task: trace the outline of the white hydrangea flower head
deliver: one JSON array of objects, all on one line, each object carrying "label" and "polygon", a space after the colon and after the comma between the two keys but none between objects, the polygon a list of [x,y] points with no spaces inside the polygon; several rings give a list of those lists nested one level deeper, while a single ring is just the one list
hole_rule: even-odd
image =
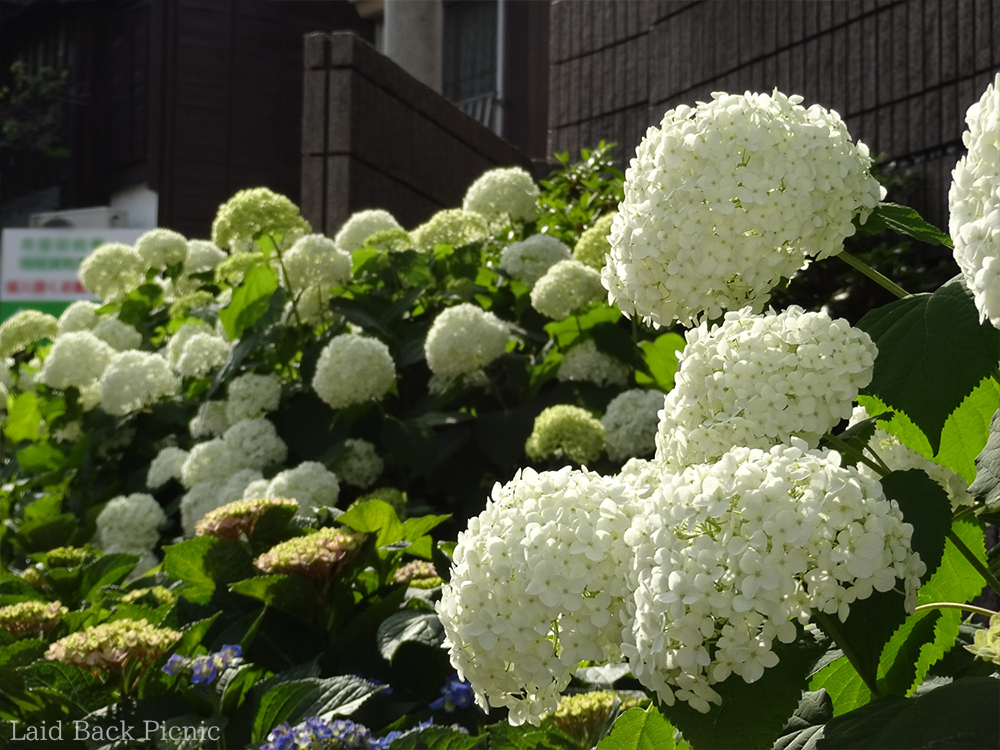
[{"label": "white hydrangea flower head", "polygon": [[91,330],[93,335],[107,344],[117,351],[126,351],[132,349],[138,349],[142,344],[142,334],[133,327],[112,316],[103,316]]},{"label": "white hydrangea flower head", "polygon": [[282,258],[284,270],[287,274],[286,284],[290,290],[296,293],[311,287],[327,288],[346,284],[352,279],[352,263],[350,254],[338,249],[335,242],[320,234],[310,234],[298,240]]},{"label": "white hydrangea flower head", "polygon": [[[975,498],[969,491],[967,482],[958,474],[952,470],[933,461],[903,445],[899,438],[878,427],[868,443],[891,471],[904,471],[912,469],[918,469],[923,471],[944,489],[948,496],[953,512],[962,506],[970,506],[975,504]],[[853,426],[870,417],[864,407],[859,406],[855,408],[848,426]],[[859,464],[859,471],[878,479],[877,473],[865,464]]]},{"label": "white hydrangea flower head", "polygon": [[134,246],[135,251],[141,256],[147,269],[163,270],[169,266],[183,263],[188,253],[188,241],[183,235],[168,229],[158,228],[146,232],[137,239]]},{"label": "white hydrangea flower head", "polygon": [[283,463],[287,455],[287,446],[279,436],[273,423],[262,417],[261,418],[245,419],[233,424],[225,433],[222,439],[237,460],[240,468],[264,469],[266,467]]},{"label": "white hydrangea flower head", "polygon": [[979,100],[968,109],[966,116],[967,129],[962,137],[968,152],[957,163],[952,174],[953,180],[949,193],[949,229],[954,245],[954,257],[973,296],[982,321],[988,319],[996,327],[1000,327],[1000,192],[997,188],[1000,183],[1000,73]]},{"label": "white hydrangea flower head", "polygon": [[583,232],[573,249],[573,258],[599,271],[606,265],[606,257],[611,247],[609,240],[610,231],[616,214],[610,213],[600,217],[593,226]]},{"label": "white hydrangea flower head", "polygon": [[242,499],[246,490],[251,484],[262,481],[265,481],[261,472],[257,470],[249,468],[241,469],[230,476],[226,481],[222,493],[228,502],[233,502]]},{"label": "white hydrangea flower head", "polygon": [[311,232],[310,224],[300,215],[299,208],[286,197],[263,187],[240,190],[219,208],[212,227],[212,242],[220,248],[228,248],[238,252],[252,251],[255,236],[264,234],[281,235],[284,241],[301,232]]},{"label": "white hydrangea flower head", "polygon": [[61,334],[54,342],[44,363],[40,376],[41,381],[51,388],[63,390],[72,386],[81,389],[98,381],[109,364],[115,352],[110,346],[88,331]]},{"label": "white hydrangea flower head", "polygon": [[270,485],[270,480],[261,478],[250,482],[245,488],[241,499],[246,500],[250,500],[268,497],[268,489]]},{"label": "white hydrangea flower head", "polygon": [[590,338],[571,347],[560,361],[557,376],[560,381],[575,381],[590,382],[600,386],[623,386],[628,382],[631,371],[630,367],[613,356],[598,350],[595,342]]},{"label": "white hydrangea flower head", "polygon": [[565,260],[555,264],[541,277],[531,290],[530,297],[532,306],[540,313],[556,320],[563,320],[575,311],[601,299],[604,293],[600,273],[576,260]]},{"label": "white hydrangea flower head", "polygon": [[184,377],[201,377],[208,374],[211,370],[225,362],[229,354],[230,346],[225,340],[214,333],[196,332],[186,340],[174,369]]},{"label": "white hydrangea flower head", "polygon": [[481,370],[505,353],[510,334],[509,326],[494,314],[483,310],[477,304],[463,303],[443,310],[435,319],[427,335],[424,348],[428,365],[433,374],[451,378]]},{"label": "white hydrangea flower head", "polygon": [[162,449],[152,461],[148,470],[146,484],[149,489],[154,490],[164,485],[172,479],[180,480],[183,474],[183,467],[189,456],[189,452],[174,446],[169,446]]},{"label": "white hydrangea flower head", "polygon": [[477,213],[460,209],[446,209],[436,213],[429,220],[412,231],[411,238],[418,249],[431,252],[437,244],[446,244],[459,247],[485,241],[489,234],[489,228],[485,219]]},{"label": "white hydrangea flower head", "polygon": [[384,467],[384,462],[377,452],[375,445],[368,441],[361,439],[346,439],[345,444],[346,451],[337,460],[335,466],[337,477],[345,483],[354,486],[366,489],[372,486],[382,474]]},{"label": "white hydrangea flower head", "polygon": [[183,296],[195,292],[201,288],[203,282],[189,278],[194,274],[199,274],[212,271],[224,262],[228,256],[225,252],[211,242],[203,240],[189,240],[187,254],[183,263],[181,275],[174,283],[173,291],[176,296]]},{"label": "white hydrangea flower head", "polygon": [[853,143],[839,114],[816,105],[804,109],[798,96],[787,97],[776,90],[770,95],[712,93],[712,100],[667,111],[659,128],[649,128],[626,172],[625,196],[610,232],[611,251],[602,275],[610,296],[627,316],[637,316],[657,326],[680,322],[686,326],[721,317],[724,312],[750,306],[755,312],[763,309],[775,284],[806,266],[810,258],[822,259],[841,252],[844,239],[854,233],[852,219],[858,214],[863,221],[885,194],[870,172],[871,159],[866,145]]},{"label": "white hydrangea flower head", "polygon": [[553,457],[559,459],[568,459],[578,464],[585,465],[599,458],[605,447],[606,437],[602,424],[585,409],[571,405],[560,404],[545,409],[536,417],[531,434],[525,443],[525,451],[532,460],[539,461]]},{"label": "white hydrangea flower head", "polygon": [[101,306],[96,303],[86,300],[77,300],[69,305],[58,318],[58,334],[62,335],[67,333],[92,330],[97,324],[99,319],[96,311]]},{"label": "white hydrangea flower head", "polygon": [[160,538],[159,528],[167,523],[168,519],[162,508],[151,495],[138,493],[125,496],[119,496],[108,502],[96,519],[96,538],[99,545],[105,552],[115,553],[144,554],[154,549]]},{"label": "white hydrangea flower head", "polygon": [[248,467],[243,458],[232,445],[221,438],[215,438],[193,446],[181,465],[180,472],[180,480],[185,487],[190,489],[196,485],[211,481],[225,481],[240,469]]},{"label": "white hydrangea flower head", "polygon": [[307,514],[319,507],[334,507],[339,499],[340,486],[337,475],[330,471],[320,463],[312,461],[306,461],[293,468],[281,472],[272,479],[263,497],[284,497],[299,501],[299,514]]},{"label": "white hydrangea flower head", "polygon": [[509,720],[514,726],[527,722],[538,725],[541,714],[554,709],[582,659],[604,663],[617,657],[628,590],[626,572],[630,551],[624,541],[636,504],[629,488],[615,479],[566,467],[559,471],[538,473],[528,468],[520,470],[508,484],[495,486],[483,512],[469,521],[467,530],[459,533],[449,583],[444,585],[437,611],[443,625],[452,665],[473,687],[477,703],[484,709],[504,706],[510,709]]},{"label": "white hydrangea flower head", "polygon": [[925,565],[911,547],[912,525],[905,523],[896,502],[887,500],[878,481],[840,463],[839,452],[810,450],[804,442],[793,437],[790,445],[775,446],[768,451],[736,447],[715,464],[692,465],[679,474],[664,474],[623,538],[632,548],[632,565],[628,575],[630,591],[621,648],[635,676],[667,706],[680,699],[702,713],[723,701],[713,686],[734,674],[751,684],[779,661],[772,648],[776,642],[791,643],[796,637],[795,620],[805,625],[813,608],[846,621],[853,603],[894,588],[900,579],[905,590],[907,610],[912,612]]},{"label": "white hydrangea flower head", "polygon": [[334,243],[338,249],[349,255],[361,247],[368,237],[380,231],[392,229],[402,229],[402,227],[394,217],[387,211],[380,209],[358,211],[351,215],[334,237]]},{"label": "white hydrangea flower head", "polygon": [[500,259],[500,267],[506,274],[532,287],[545,273],[549,268],[561,261],[572,259],[572,254],[568,246],[558,239],[548,234],[535,234],[522,241],[512,243],[503,249]]},{"label": "white hydrangea flower head", "polygon": [[208,401],[201,405],[196,415],[189,424],[189,431],[192,438],[218,437],[224,434],[231,424],[227,417],[227,402],[221,401]]},{"label": "white hydrangea flower head", "polygon": [[45,339],[56,340],[58,333],[58,321],[54,316],[34,310],[21,310],[0,324],[0,358],[7,358],[14,354],[24,350],[38,341]]},{"label": "white hydrangea flower head", "polygon": [[491,223],[525,223],[535,221],[538,215],[537,202],[541,192],[529,173],[519,167],[491,169],[479,177],[469,188],[463,200],[463,210],[478,213]]},{"label": "white hydrangea flower head", "polygon": [[264,375],[252,373],[244,373],[231,380],[228,385],[228,398],[225,404],[225,417],[231,425],[244,419],[256,417],[276,410],[280,404],[281,392],[281,381],[273,374]]},{"label": "white hydrangea flower head", "polygon": [[380,398],[386,394],[395,382],[396,374],[394,362],[387,346],[376,339],[352,333],[335,336],[320,354],[312,384],[313,388],[322,400],[335,409]]},{"label": "white hydrangea flower head", "polygon": [[195,484],[182,496],[180,504],[182,529],[185,537],[194,537],[196,524],[208,513],[226,504],[231,500],[224,494],[227,482],[223,480],[206,481]]},{"label": "white hydrangea flower head", "polygon": [[161,352],[167,359],[171,367],[176,369],[179,361],[189,340],[197,334],[215,334],[214,328],[203,320],[190,320],[185,323],[175,332],[166,346]]},{"label": "white hydrangea flower head", "polygon": [[180,389],[180,380],[170,369],[167,360],[157,354],[133,350],[114,354],[99,382],[101,391],[100,403],[104,411],[115,416],[123,416],[140,410],[163,398],[176,395]]},{"label": "white hydrangea flower head", "polygon": [[853,402],[861,388],[870,382],[877,350],[869,336],[841,319],[833,320],[824,312],[807,312],[793,306],[780,313],[753,315],[749,309],[726,313],[722,324],[710,328],[704,323],[686,333],[687,344],[680,357],[674,388],[667,395],[657,435],[657,458],[672,470],[717,460],[734,445],[766,449],[797,435],[814,448],[822,435],[852,413]]},{"label": "white hydrangea flower head", "polygon": [[616,462],[631,458],[651,457],[655,451],[655,441],[660,413],[664,407],[665,394],[656,390],[631,389],[621,393],[609,403],[604,416],[600,420],[606,431],[606,450],[610,459]]},{"label": "white hydrangea flower head", "polygon": [[139,287],[145,280],[146,265],[144,260],[131,246],[119,243],[113,243],[100,246],[90,253],[79,265],[79,277],[83,287],[107,301],[117,300]]}]

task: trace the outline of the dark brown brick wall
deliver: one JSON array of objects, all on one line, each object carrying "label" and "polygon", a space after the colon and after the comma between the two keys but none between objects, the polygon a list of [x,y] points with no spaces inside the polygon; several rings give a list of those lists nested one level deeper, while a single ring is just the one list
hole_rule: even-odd
[{"label": "dark brown brick wall", "polygon": [[715,0],[696,2],[640,0],[556,0],[551,7],[550,83],[550,150],[575,153],[603,138],[620,143],[616,156],[625,165],[648,127],[659,123],[665,111],[679,104],[708,99],[712,91],[769,91],[776,88],[840,112],[853,137],[867,143],[874,154],[881,154],[914,171],[918,181],[907,195],[892,196],[913,205],[938,227],[947,225],[947,192],[952,167],[961,154],[965,112],[1000,69],[1000,3],[989,0]]},{"label": "dark brown brick wall", "polygon": [[391,212],[406,228],[414,227],[442,208],[460,207],[468,186],[487,169],[499,166],[523,166],[531,171],[533,164],[525,154],[472,119],[352,33],[310,34],[305,37],[301,200],[302,212],[316,230],[332,236],[353,212],[380,207]]}]

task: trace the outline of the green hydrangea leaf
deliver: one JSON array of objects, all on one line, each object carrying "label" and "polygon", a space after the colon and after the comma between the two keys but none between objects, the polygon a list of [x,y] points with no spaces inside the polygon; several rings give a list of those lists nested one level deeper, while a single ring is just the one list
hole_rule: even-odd
[{"label": "green hydrangea leaf", "polygon": [[43,422],[42,405],[42,399],[33,392],[25,392],[8,399],[8,414],[3,426],[3,433],[12,441],[16,443],[24,440],[37,440],[41,435],[40,426]]},{"label": "green hydrangea leaf", "polygon": [[[632,708],[623,713],[615,722],[611,732],[598,743],[597,750],[673,750],[679,746],[674,740],[675,729],[659,712],[655,707],[651,706],[646,709]],[[681,746],[687,746],[682,741]]]},{"label": "green hydrangea leaf", "polygon": [[380,652],[386,660],[391,662],[397,651],[405,642],[417,642],[433,647],[439,647],[444,641],[444,628],[436,614],[412,610],[406,610],[392,615],[379,625],[376,638]]},{"label": "green hydrangea leaf", "polygon": [[392,750],[471,750],[475,748],[484,748],[488,738],[483,736],[475,737],[450,727],[431,726],[399,738],[392,743]]},{"label": "green hydrangea leaf", "polygon": [[230,340],[234,341],[242,336],[243,332],[251,326],[267,312],[271,297],[278,288],[278,273],[268,265],[259,264],[252,267],[247,271],[241,284],[234,289],[230,303],[219,311],[219,317]]},{"label": "green hydrangea leaf", "polygon": [[338,523],[367,534],[378,533],[376,544],[380,547],[400,541],[404,539],[404,528],[392,506],[382,500],[374,499],[357,503],[337,518]]},{"label": "green hydrangea leaf", "polygon": [[934,453],[940,449],[942,431],[948,417],[986,376],[990,375],[1000,359],[1000,332],[987,322],[981,323],[971,293],[957,276],[931,294],[911,295],[867,313],[857,327],[869,333],[878,348],[873,377],[863,394],[876,396],[889,407],[903,411],[926,436]]},{"label": "green hydrangea leaf", "polygon": [[206,604],[219,584],[223,585],[255,576],[258,572],[252,563],[250,556],[240,544],[231,540],[203,536],[165,547],[164,571],[170,576],[184,582],[183,595],[196,604]]},{"label": "green hydrangea leaf", "polygon": [[893,203],[880,203],[871,213],[864,224],[856,220],[855,225],[862,235],[875,235],[888,229],[931,245],[943,245],[952,249],[953,243],[949,236],[923,219],[917,211],[909,207]]},{"label": "green hydrangea leaf", "polygon": [[813,750],[817,735],[821,737],[823,725],[833,718],[833,705],[829,695],[824,689],[809,691],[803,695],[798,707],[786,725],[781,736],[774,744],[773,750]]},{"label": "green hydrangea leaf", "polygon": [[840,656],[829,663],[813,675],[808,686],[810,691],[825,690],[829,695],[833,703],[835,716],[843,714],[868,703],[871,698],[871,692],[849,661],[846,656]]},{"label": "green hydrangea leaf", "polygon": [[640,385],[651,385],[664,392],[670,391],[673,387],[678,364],[677,352],[682,351],[686,344],[684,337],[674,333],[664,333],[653,341],[643,341],[639,343],[646,365],[649,370],[650,376],[638,370],[635,374],[635,382]]}]

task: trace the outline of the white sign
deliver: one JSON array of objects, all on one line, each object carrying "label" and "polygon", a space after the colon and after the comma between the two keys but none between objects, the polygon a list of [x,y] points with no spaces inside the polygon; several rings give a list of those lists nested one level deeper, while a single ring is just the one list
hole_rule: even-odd
[{"label": "white sign", "polygon": [[4,319],[20,308],[34,308],[49,312],[63,308],[70,302],[81,299],[98,299],[83,288],[78,278],[78,268],[83,259],[99,246],[114,242],[132,245],[145,230],[116,228],[98,229],[47,229],[3,229],[0,247],[0,319]]}]

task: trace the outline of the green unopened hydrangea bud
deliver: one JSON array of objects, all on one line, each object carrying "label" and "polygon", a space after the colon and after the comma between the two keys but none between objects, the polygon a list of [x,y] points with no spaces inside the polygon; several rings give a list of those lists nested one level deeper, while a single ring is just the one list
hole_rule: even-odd
[{"label": "green unopened hydrangea bud", "polygon": [[599,421],[584,409],[569,405],[557,405],[546,409],[536,418],[533,430],[525,445],[526,454],[532,459],[538,461],[551,457],[568,458],[578,464],[587,464],[597,459],[604,449],[606,440],[605,430]]},{"label": "green unopened hydrangea bud", "polygon": [[259,234],[286,235],[292,232],[311,232],[311,226],[300,214],[299,208],[286,197],[263,187],[240,191],[220,207],[212,226],[212,242],[220,248],[230,248],[237,242],[251,240]]},{"label": "green unopened hydrangea bud", "polygon": [[277,497],[267,497],[231,502],[206,514],[195,526],[195,536],[208,536],[238,540],[251,537],[258,521],[264,512],[272,508],[288,507],[294,510],[298,508],[298,502],[293,499]]},{"label": "green unopened hydrangea bud", "polygon": [[409,233],[402,229],[395,228],[391,229],[386,229],[375,232],[364,240],[363,245],[375,248],[382,252],[399,252],[415,249],[415,242]]},{"label": "green unopened hydrangea bud", "polygon": [[53,316],[34,310],[24,310],[15,314],[0,326],[0,358],[5,358],[24,350],[38,341],[45,339],[54,340],[58,334],[59,326],[58,320]]},{"label": "green unopened hydrangea bud", "polygon": [[101,556],[101,551],[89,545],[82,547],[75,547],[69,546],[56,548],[48,551],[44,556],[44,563],[47,568],[70,568],[75,567],[83,563],[88,556]]},{"label": "green unopened hydrangea bud", "polygon": [[176,600],[176,595],[164,586],[153,586],[155,587],[140,588],[127,592],[122,598],[122,603],[132,603],[145,596],[149,595],[153,597],[159,606],[166,604],[173,604]]},{"label": "green unopened hydrangea bud", "polygon": [[599,271],[605,266],[606,255],[610,250],[610,243],[608,237],[616,213],[609,213],[599,218],[592,227],[583,232],[573,249],[573,259]]},{"label": "green unopened hydrangea bud", "polygon": [[119,672],[128,661],[137,661],[145,667],[155,661],[181,638],[182,633],[166,628],[154,628],[145,620],[122,619],[88,628],[81,632],[76,632],[53,643],[45,653],[45,659],[89,667],[94,671],[108,673]]},{"label": "green unopened hydrangea bud", "polygon": [[39,565],[26,568],[20,573],[20,577],[35,589],[43,591],[49,587],[41,565]]},{"label": "green unopened hydrangea bud", "polygon": [[169,308],[169,315],[173,318],[178,318],[187,316],[188,312],[193,309],[206,306],[213,302],[215,298],[214,295],[206,291],[197,291],[192,293],[185,295],[174,301]]},{"label": "green unopened hydrangea bud", "polygon": [[56,627],[69,610],[58,601],[52,602],[29,601],[18,603],[0,608],[0,628],[16,637],[31,636],[42,638]]},{"label": "green unopened hydrangea bud", "polygon": [[972,646],[966,645],[964,648],[984,660],[1000,665],[1000,614],[991,616],[989,628],[977,630],[974,636],[974,642]]},{"label": "green unopened hydrangea bud", "polygon": [[439,576],[433,563],[425,560],[414,560],[398,568],[394,575],[394,581],[401,583],[408,583],[412,588],[427,589],[435,588],[443,583],[443,579]]},{"label": "green unopened hydrangea bud", "polygon": [[489,235],[487,220],[477,213],[461,209],[447,209],[437,213],[429,220],[415,229],[411,234],[413,240],[419,250],[432,251],[437,244],[448,244],[458,247],[484,241]]},{"label": "green unopened hydrangea bud", "polygon": [[594,732],[603,726],[610,716],[617,696],[619,699],[619,710],[623,711],[639,705],[644,698],[637,696],[628,696],[620,695],[610,689],[562,696],[556,711],[543,717],[543,724],[552,726],[581,741],[589,742]]},{"label": "green unopened hydrangea bud", "polygon": [[390,505],[396,513],[400,520],[405,520],[407,516],[407,508],[408,498],[407,493],[393,487],[383,487],[374,490],[358,498],[350,507],[363,502],[378,499]]},{"label": "green unopened hydrangea bud", "polygon": [[277,545],[254,561],[254,565],[267,574],[290,574],[311,577],[319,577],[336,574],[351,561],[366,538],[365,534],[346,529],[324,528],[315,533],[295,538]]}]

